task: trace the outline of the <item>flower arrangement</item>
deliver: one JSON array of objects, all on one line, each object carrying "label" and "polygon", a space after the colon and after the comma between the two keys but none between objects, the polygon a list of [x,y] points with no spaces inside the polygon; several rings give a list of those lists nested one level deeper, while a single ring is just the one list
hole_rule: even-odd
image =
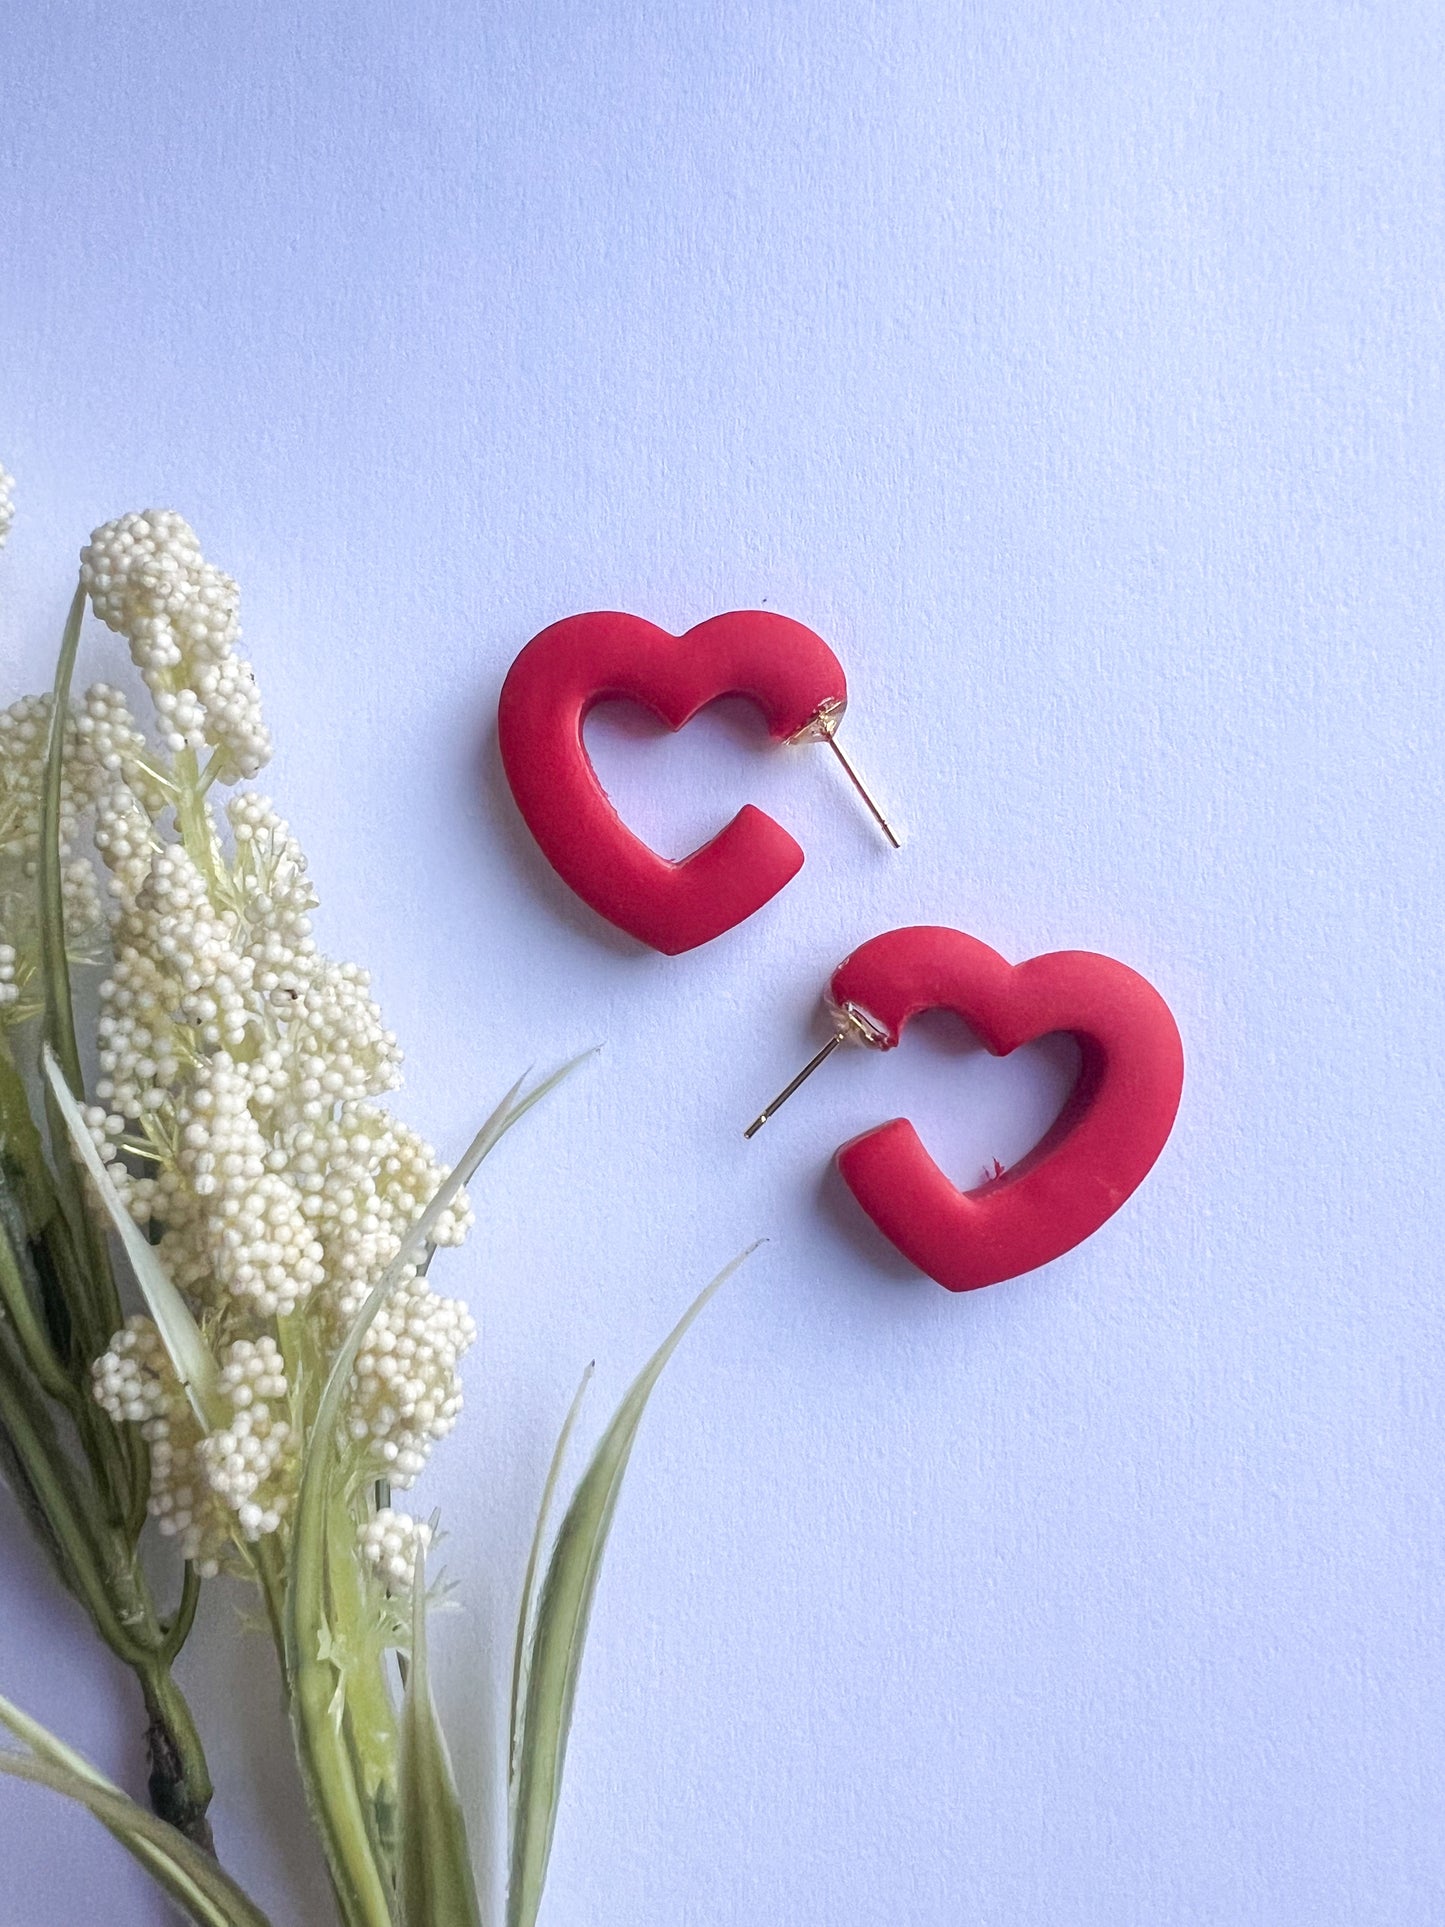
[{"label": "flower arrangement", "polygon": [[[476,1334],[467,1306],[430,1282],[433,1254],[462,1243],[474,1221],[464,1188],[499,1138],[573,1067],[506,1095],[453,1169],[384,1105],[402,1061],[361,970],[325,956],[311,930],[316,898],[300,846],[268,798],[247,788],[271,753],[252,671],[240,653],[237,584],[208,561],[180,515],[153,510],[99,527],[84,550],[52,691],[0,711],[0,1469],[66,1590],[138,1683],[144,1710],[151,1811],[133,1801],[28,1714],[0,1699],[0,1770],[80,1800],[202,1927],[264,1927],[264,1916],[216,1859],[204,1743],[173,1673],[205,1581],[224,1571],[254,1584],[265,1608],[306,1792],[343,1927],[481,1927],[468,1830],[427,1679],[427,1563],[437,1523],[400,1506],[463,1405],[457,1366]],[[542,1895],[589,1612],[618,1490],[647,1400],[668,1357],[724,1273],[697,1300],[629,1391],[549,1540],[548,1523],[582,1389],[566,1420],[544,1490],[516,1627],[507,1756],[509,1800],[507,1927],[531,1927]],[[149,736],[113,686],[70,692],[86,608],[125,641],[155,711]],[[144,1552],[146,1518],[179,1545],[185,1578],[173,1606],[158,1600]],[[72,989],[77,972],[98,976],[93,1037],[82,1040]],[[0,468],[0,546],[13,517],[13,484]]]}]

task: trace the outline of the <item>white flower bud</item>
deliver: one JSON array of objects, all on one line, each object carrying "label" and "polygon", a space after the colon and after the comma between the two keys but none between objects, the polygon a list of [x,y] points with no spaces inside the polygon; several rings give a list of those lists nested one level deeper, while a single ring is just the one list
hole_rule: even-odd
[{"label": "white flower bud", "polygon": [[363,1561],[391,1592],[408,1594],[412,1589],[420,1553],[422,1563],[432,1543],[432,1526],[386,1506],[378,1510],[362,1530],[361,1547]]}]

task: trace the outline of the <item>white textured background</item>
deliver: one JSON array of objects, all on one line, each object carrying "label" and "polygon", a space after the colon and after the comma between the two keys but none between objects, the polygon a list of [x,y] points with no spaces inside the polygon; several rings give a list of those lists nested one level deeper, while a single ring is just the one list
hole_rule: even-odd
[{"label": "white textured background", "polygon": [[[1445,21],[1433,0],[683,5],[263,0],[233,6],[11,2],[0,19],[0,456],[21,478],[20,521],[0,573],[6,691],[45,681],[85,534],[125,508],[177,505],[243,585],[246,628],[279,750],[267,779],[313,858],[327,946],[367,964],[410,1057],[405,1114],[450,1148],[519,1071],[603,1039],[605,1053],[496,1157],[471,1249],[444,1262],[481,1317],[465,1422],[428,1477],[467,1610],[438,1625],[443,1695],[468,1796],[485,1794],[525,1537],[554,1430],[584,1362],[599,1358],[594,1422],[699,1283],[753,1236],[771,1239],[699,1328],[659,1393],[629,1479],[601,1589],[546,1912],[548,1926],[996,1927],[1419,1927],[1444,1918],[1440,1404],[1442,367]],[[1088,1247],[1029,1279],[957,1301],[906,1273],[827,1173],[831,1147],[868,1122],[907,1109],[957,1173],[1022,1150],[1047,1115],[1048,1067],[981,1064],[934,1027],[889,1059],[836,1061],[750,1146],[739,1128],[820,1039],[817,992],[860,938],[914,920],[957,922],[1014,957],[1057,946],[1102,947],[1150,974],[1176,1009],[1191,1062],[1180,1126],[1147,1187]],[[598,756],[631,818],[676,852],[754,797],[808,848],[804,874],[748,927],[682,960],[643,954],[574,904],[528,846],[499,780],[492,725],[500,677],[530,633],[578,608],[624,606],[671,627],[763,601],[821,629],[851,673],[848,741],[910,832],[888,855],[823,755],[770,753],[735,719],[706,719],[672,742],[600,725]],[[216,1590],[183,1667],[213,1742],[221,1845],[283,1924],[325,1919],[264,1646]],[[51,1594],[4,1501],[0,1685],[136,1783],[133,1697]],[[158,1920],[120,1851],[44,1794],[0,1788],[0,1921]],[[115,674],[115,640],[94,634],[87,669]]]}]

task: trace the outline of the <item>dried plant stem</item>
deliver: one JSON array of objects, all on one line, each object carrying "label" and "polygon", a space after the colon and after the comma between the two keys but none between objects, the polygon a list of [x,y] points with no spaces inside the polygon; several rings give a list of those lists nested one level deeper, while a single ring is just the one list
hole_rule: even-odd
[{"label": "dried plant stem", "polygon": [[[156,1812],[209,1851],[213,1842],[205,1816],[213,1788],[192,1714],[171,1673],[175,1628],[162,1628],[134,1546],[105,1517],[94,1494],[70,1460],[43,1399],[27,1377],[9,1328],[0,1324],[0,1399],[3,1403],[3,1435],[0,1440],[5,1472],[64,1585],[82,1603],[104,1642],[137,1675],[146,1705],[151,1797]],[[183,1594],[181,1612],[188,1616],[195,1604]]]},{"label": "dried plant stem", "polygon": [[137,1669],[148,1715],[147,1742],[150,1766],[147,1788],[153,1810],[206,1851],[214,1854],[214,1838],[207,1814],[213,1789],[200,1737],[188,1704],[176,1684],[167,1663],[159,1654],[152,1665]]}]

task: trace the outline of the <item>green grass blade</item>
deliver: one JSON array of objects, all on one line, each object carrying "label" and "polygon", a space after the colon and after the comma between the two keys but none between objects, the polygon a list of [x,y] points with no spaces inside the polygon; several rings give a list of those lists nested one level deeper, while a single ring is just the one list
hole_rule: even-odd
[{"label": "green grass blade", "polygon": [[216,1862],[177,1830],[136,1804],[72,1749],[16,1707],[0,1697],[0,1723],[32,1750],[27,1755],[0,1749],[0,1772],[45,1786],[84,1805],[199,1927],[269,1927],[268,1919]]},{"label": "green grass blade", "polygon": [[208,1431],[225,1422],[226,1413],[218,1393],[218,1368],[197,1322],[148,1241],[143,1236],[119,1196],[65,1078],[56,1054],[47,1045],[43,1052],[44,1073],[77,1155],[93,1182],[129,1260],[172,1363],[201,1425]]},{"label": "green grass blade", "polygon": [[75,1034],[65,936],[59,832],[66,721],[69,716],[70,689],[86,603],[86,590],[78,585],[67,618],[54,680],[41,811],[38,873],[42,980],[45,1005],[45,1035],[60,1060],[70,1087],[78,1094],[82,1090],[81,1070]]},{"label": "green grass blade", "polygon": [[552,1503],[566,1452],[586,1391],[595,1370],[595,1363],[589,1363],[577,1388],[558,1437],[544,1485],[527,1562],[518,1614],[511,1683],[509,1718],[508,1773],[509,1813],[514,1800],[520,1737],[520,1713],[526,1680],[533,1595]]},{"label": "green grass blade", "polygon": [[401,1719],[398,1786],[399,1838],[397,1889],[401,1927],[482,1927],[465,1823],[447,1748],[430,1689],[427,1654],[424,1560],[418,1556],[413,1581],[412,1645]]},{"label": "green grass blade", "polygon": [[333,1710],[344,1683],[328,1653],[327,1590],[328,1526],[338,1451],[337,1432],[344,1395],[367,1332],[409,1265],[421,1256],[443,1213],[486,1156],[517,1121],[581,1061],[580,1057],[550,1076],[525,1097],[518,1098],[524,1079],[515,1084],[478,1132],[468,1150],[405,1235],[395,1257],[362,1306],[332,1364],[302,1460],[286,1585],[284,1640],[296,1745],[306,1787],[349,1927],[383,1927],[390,1917],[385,1893],[371,1853],[361,1792]]},{"label": "green grass blade", "polygon": [[[64,915],[60,828],[66,727],[70,711],[70,689],[86,604],[85,589],[78,585],[67,617],[53,685],[40,816],[37,876],[40,949],[40,985],[44,1001],[43,1035],[58,1055],[69,1089],[83,1098],[83,1082],[75,1031]],[[75,1298],[68,1310],[83,1338],[88,1362],[121,1322],[119,1298],[104,1241],[86,1212],[74,1161],[63,1156],[63,1144],[56,1141],[57,1187],[74,1236],[78,1264],[67,1283]],[[52,1101],[46,1107],[53,1140],[61,1137]],[[127,1441],[120,1446],[134,1476],[137,1457]]]},{"label": "green grass blade", "polygon": [[216,1863],[169,1824],[155,1818],[119,1792],[100,1789],[43,1760],[0,1750],[0,1773],[41,1784],[84,1805],[199,1927],[270,1927],[265,1915]]},{"label": "green grass blade", "polygon": [[632,1385],[597,1448],[565,1514],[547,1569],[533,1632],[521,1730],[520,1759],[512,1825],[506,1927],[534,1927],[543,1891],[554,1831],[575,1693],[595,1590],[621,1484],[650,1394],[681,1340],[713,1295],[750,1255],[753,1245],[724,1269],[696,1299]]}]

